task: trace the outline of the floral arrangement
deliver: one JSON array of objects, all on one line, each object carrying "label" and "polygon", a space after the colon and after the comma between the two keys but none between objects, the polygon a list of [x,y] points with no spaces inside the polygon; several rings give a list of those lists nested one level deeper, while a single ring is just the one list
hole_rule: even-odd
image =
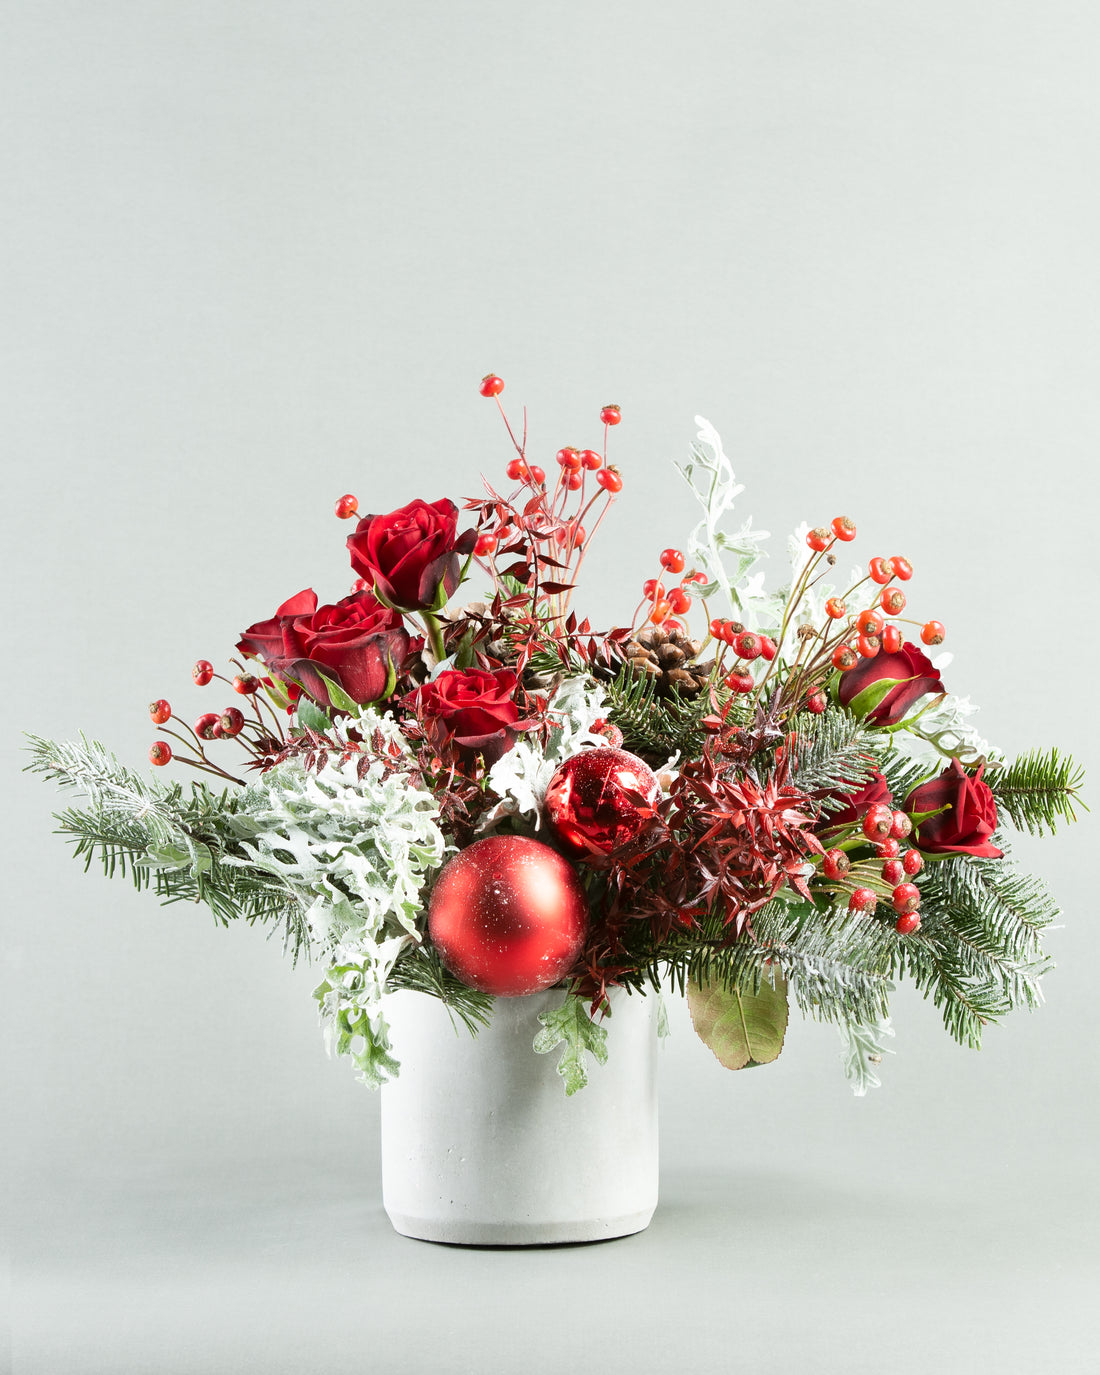
[{"label": "floral arrangement", "polygon": [[726,524],[741,491],[716,433],[704,420],[682,475],[700,501],[703,516],[682,549],[664,549],[629,625],[598,631],[572,606],[586,555],[624,480],[606,456],[620,408],[603,407],[601,449],[560,448],[549,478],[508,423],[493,374],[479,388],[496,402],[515,451],[503,475],[460,509],[447,498],[360,517],[354,495],[336,502],[336,516],[357,521],[347,543],[355,586],[334,605],[302,590],[242,632],[230,675],[201,659],[192,671],[196,684],[226,683],[236,704],[183,722],[164,698],[152,703],[152,765],[189,764],[201,777],[187,785],[138,776],[96,743],[32,739],[33,769],[87,794],[89,805],[58,817],[77,852],[171,901],[200,900],[220,919],[279,925],[294,956],[307,951],[324,972],[315,994],[330,1044],[373,1086],[400,1070],[385,1020],[385,994],[406,988],[442,999],[473,1032],[492,1015],[493,1000],[560,986],[561,1006],[542,1015],[535,1050],[563,1048],[560,1069],[569,1093],[585,1084],[587,1055],[604,1060],[610,989],[660,996],[660,985],[686,993],[698,1035],[730,1069],[772,1061],[781,1052],[790,1005],[840,1028],[848,1074],[857,1093],[877,1084],[895,981],[906,976],[941,1009],[947,1031],[968,1046],[1013,1007],[1036,1005],[1048,962],[1039,942],[1057,912],[1043,885],[1011,864],[1004,823],[1041,834],[1073,816],[1082,774],[1054,749],[1010,759],[975,733],[970,702],[947,691],[940,621],[905,617],[912,567],[906,557],[874,557],[842,578],[837,560],[857,534],[847,517],[793,534],[788,575],[769,591],[760,570],[762,532]]}]

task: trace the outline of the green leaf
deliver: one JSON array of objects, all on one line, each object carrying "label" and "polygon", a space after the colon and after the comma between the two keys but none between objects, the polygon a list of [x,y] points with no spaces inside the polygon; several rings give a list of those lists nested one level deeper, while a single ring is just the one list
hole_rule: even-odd
[{"label": "green leaf", "polygon": [[568,995],[560,1008],[538,1015],[542,1028],[536,1035],[533,1044],[534,1051],[541,1054],[550,1053],[559,1043],[565,1043],[557,1068],[564,1081],[566,1093],[569,1097],[588,1083],[586,1052],[590,1053],[600,1065],[605,1064],[608,1056],[606,1028],[592,1021],[588,1014],[586,1001],[574,995]]},{"label": "green leaf", "polygon": [[687,995],[689,1009],[696,1032],[724,1067],[734,1070],[769,1063],[777,1059],[782,1049],[789,1015],[786,980],[778,970],[773,968],[774,986],[764,976],[756,993],[732,989],[719,983],[689,983]]},{"label": "green leaf", "polygon": [[354,715],[358,713],[358,704],[344,691],[340,685],[326,675],[317,670],[327,689],[331,705],[336,710],[350,713]]},{"label": "green leaf", "polygon": [[853,698],[848,704],[848,710],[858,717],[863,718],[879,706],[888,694],[901,683],[912,681],[912,678],[898,680],[890,678],[884,678],[871,683]]},{"label": "green leaf", "polygon": [[322,734],[327,732],[331,727],[331,721],[318,705],[308,698],[302,696],[297,705],[297,718],[299,725],[306,727]]}]

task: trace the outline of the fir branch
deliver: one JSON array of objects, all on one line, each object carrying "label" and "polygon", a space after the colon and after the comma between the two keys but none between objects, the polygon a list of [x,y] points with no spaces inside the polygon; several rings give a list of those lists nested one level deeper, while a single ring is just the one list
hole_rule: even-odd
[{"label": "fir branch", "polygon": [[[867,781],[876,762],[876,756],[870,736],[858,719],[848,712],[831,710],[821,715],[800,712],[793,722],[794,739],[788,741],[788,753],[793,762],[789,776],[789,783],[809,793],[829,790],[854,791]],[[839,809],[844,803],[838,799],[828,798],[825,802],[825,811]]]},{"label": "fir branch", "polygon": [[480,1027],[489,1025],[494,1001],[491,995],[472,989],[457,979],[442,965],[437,949],[426,943],[411,947],[401,954],[390,972],[386,986],[387,993],[406,990],[419,992],[439,999],[451,1014],[458,1017],[472,1035],[476,1035]]},{"label": "fir branch", "polygon": [[1018,829],[1042,836],[1047,828],[1053,834],[1059,822],[1076,821],[1075,805],[1086,807],[1079,794],[1085,771],[1070,757],[1051,747],[1049,753],[1035,751],[1019,756],[1011,766],[987,770],[983,778],[991,789],[999,810],[1007,815]]},{"label": "fir branch", "polygon": [[700,723],[709,708],[705,693],[691,699],[674,693],[664,698],[658,697],[655,680],[648,676],[638,676],[625,665],[613,681],[606,686],[607,717],[623,731],[625,748],[641,755],[665,760],[678,752],[686,757],[696,757],[701,750],[705,734]]}]

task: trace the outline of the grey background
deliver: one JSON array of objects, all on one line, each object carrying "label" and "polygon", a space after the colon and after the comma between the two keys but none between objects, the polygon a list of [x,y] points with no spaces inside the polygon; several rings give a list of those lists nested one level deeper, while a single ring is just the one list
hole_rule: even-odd
[{"label": "grey background", "polygon": [[496,369],[513,413],[528,403],[534,452],[596,440],[599,405],[618,400],[625,418],[613,441],[627,486],[589,567],[588,604],[598,620],[626,615],[661,546],[681,541],[695,515],[668,462],[685,454],[699,412],[720,428],[747,490],[739,508],[775,534],[846,511],[860,524],[859,554],[905,552],[917,566],[911,603],[949,626],[949,686],[981,702],[984,733],[1011,749],[1055,743],[1094,759],[1098,243],[1096,13],[1092,3],[506,3],[40,3],[0,8],[6,605],[4,1029],[14,1362],[16,1372],[494,1371],[725,1369],[835,1371],[1091,1370],[1097,1227],[1094,827],[1018,852],[1051,882],[1066,908],[1045,1010],[991,1032],[980,1056],[953,1047],[930,1006],[902,994],[885,1088],[862,1102],[848,1096],[830,1029],[797,1024],[776,1066],[734,1078],[719,1068],[676,1012],[662,1067],[663,1204],[648,1233],[610,1246],[516,1254],[439,1249],[394,1237],[380,1209],[376,1100],[323,1055],[305,969],[292,971],[259,932],[215,929],[204,910],[167,909],[77,868],[49,829],[57,795],[19,773],[19,728],[71,736],[81,727],[140,764],[151,738],[144,704],[162,694],[196,712],[214,703],[188,680],[195,657],[224,658],[241,628],[306,584],[335,600],[349,580],[332,500],[351,489],[369,510],[467,492],[508,459],[507,439],[476,381]]}]

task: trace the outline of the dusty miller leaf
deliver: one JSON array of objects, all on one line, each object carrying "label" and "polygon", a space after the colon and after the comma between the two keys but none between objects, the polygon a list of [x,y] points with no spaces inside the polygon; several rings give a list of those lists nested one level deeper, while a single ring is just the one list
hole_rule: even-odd
[{"label": "dusty miller leaf", "polygon": [[687,995],[689,1009],[696,1032],[724,1067],[734,1070],[775,1061],[782,1049],[789,1015],[786,980],[778,970],[773,969],[774,985],[764,978],[757,993],[729,988],[719,983],[689,983]]},{"label": "dusty miller leaf", "polygon": [[599,1064],[605,1064],[608,1058],[606,1029],[589,1018],[585,1000],[569,994],[561,1006],[538,1016],[542,1028],[535,1036],[533,1047],[536,1052],[542,1054],[550,1052],[559,1044],[565,1042],[557,1069],[565,1083],[566,1093],[569,1097],[588,1083],[586,1052],[590,1053]]},{"label": "dusty miller leaf", "polygon": [[885,1043],[887,1037],[892,1038],[895,1034],[889,1017],[865,1024],[841,1023],[838,1029],[843,1048],[842,1052],[846,1076],[855,1096],[864,1097],[868,1089],[882,1086],[878,1071],[884,1055],[894,1053],[893,1049]]}]

